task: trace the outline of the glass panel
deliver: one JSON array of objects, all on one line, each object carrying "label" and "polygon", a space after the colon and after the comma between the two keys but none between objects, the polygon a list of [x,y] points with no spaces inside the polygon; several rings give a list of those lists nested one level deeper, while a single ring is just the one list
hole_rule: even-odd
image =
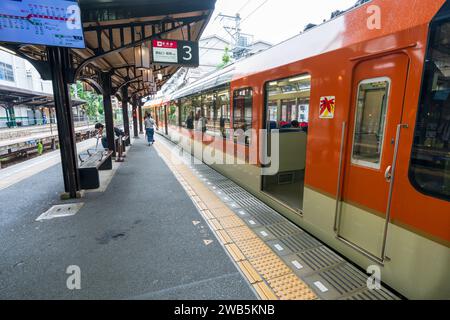
[{"label": "glass panel", "polygon": [[180,104],[181,102],[181,123],[182,127],[186,128],[191,130],[194,129],[194,118],[195,116],[192,104],[191,98],[182,98]]},{"label": "glass panel", "polygon": [[178,126],[179,124],[179,109],[176,103],[172,101],[168,109],[168,121],[170,125]]},{"label": "glass panel", "polygon": [[192,105],[194,113],[194,129],[198,131],[202,130],[206,131],[206,127],[203,125],[206,125],[206,121],[204,121],[206,113],[206,110],[202,104],[202,97],[201,95],[198,95],[191,97]]},{"label": "glass panel", "polygon": [[305,131],[307,131],[308,123],[309,99],[310,95],[310,83],[311,79],[309,75],[305,75],[288,79],[284,79],[277,81],[270,82],[266,87],[268,98],[268,109],[267,120],[269,121],[268,128],[275,129],[297,128],[300,127]]},{"label": "glass panel", "polygon": [[207,92],[209,93],[205,93],[202,97],[202,101],[203,107],[205,111],[206,125],[206,133],[210,135],[215,135],[216,132],[215,123],[217,119],[217,114],[215,108],[215,93],[213,92]]},{"label": "glass panel", "polygon": [[[252,129],[252,110],[253,92],[251,88],[239,90],[234,91],[234,99],[233,103],[234,107],[233,116],[233,130],[242,130],[247,133],[245,140],[246,145],[251,144],[251,136],[250,131],[248,132],[246,131]],[[235,140],[236,142],[240,140],[236,135]]]},{"label": "glass panel", "polygon": [[450,21],[447,19],[433,26],[429,50],[427,55],[424,78],[424,85],[418,115],[415,133],[410,170],[411,181],[419,190],[427,194],[449,201],[450,197]]},{"label": "glass panel", "polygon": [[219,126],[218,130],[223,138],[229,137],[230,127],[231,129],[230,120],[231,116],[230,105],[230,98],[229,89],[228,88],[218,91],[216,102],[216,107],[218,110],[219,116],[219,120],[217,125]]},{"label": "glass panel", "polygon": [[388,96],[389,92],[390,82],[388,78],[365,80],[359,86],[355,123],[352,158],[352,163],[378,169],[380,168],[385,128]]},{"label": "glass panel", "polygon": [[[303,201],[304,181],[306,166],[306,151],[308,120],[308,114],[310,98],[311,78],[309,75],[302,75],[271,82],[266,85],[267,104],[266,109],[266,127],[270,133],[270,130],[280,129],[279,142],[280,149],[279,160],[279,172],[271,176],[263,176],[263,191],[280,202],[297,211],[303,210]],[[267,150],[270,155],[270,146],[272,142],[270,134],[267,139],[268,143]]]},{"label": "glass panel", "polygon": [[0,80],[3,80],[13,82],[15,81],[14,76],[13,69],[11,65],[0,62]]}]

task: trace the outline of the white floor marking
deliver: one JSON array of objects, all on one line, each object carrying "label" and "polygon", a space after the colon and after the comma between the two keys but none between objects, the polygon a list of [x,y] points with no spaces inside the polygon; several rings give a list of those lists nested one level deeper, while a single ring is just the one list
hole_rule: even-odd
[{"label": "white floor marking", "polygon": [[301,269],[303,268],[303,264],[302,266],[297,260],[293,260],[295,261],[292,261],[292,263],[296,268],[300,270]]},{"label": "white floor marking", "polygon": [[213,244],[213,240],[203,240],[204,244],[207,246],[211,244],[212,242]]},{"label": "white floor marking", "polygon": [[36,220],[37,221],[46,220],[50,220],[56,218],[66,217],[75,215],[81,208],[84,204],[85,203],[73,203],[71,204],[57,205],[53,206],[48,210],[39,216]]},{"label": "white floor marking", "polygon": [[314,282],[314,285],[323,293],[328,291],[328,289],[322,282],[318,281]]},{"label": "white floor marking", "polygon": [[274,246],[278,251],[282,251],[285,249],[279,244],[275,244]]}]

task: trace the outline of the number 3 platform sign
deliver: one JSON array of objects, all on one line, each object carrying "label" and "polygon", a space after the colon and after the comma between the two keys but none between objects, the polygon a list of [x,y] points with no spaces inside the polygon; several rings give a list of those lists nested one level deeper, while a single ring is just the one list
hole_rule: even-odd
[{"label": "number 3 platform sign", "polygon": [[187,41],[163,40],[152,40],[152,51],[153,55],[152,63],[156,64],[167,65],[178,65],[190,67],[199,67],[199,48],[197,42]]}]

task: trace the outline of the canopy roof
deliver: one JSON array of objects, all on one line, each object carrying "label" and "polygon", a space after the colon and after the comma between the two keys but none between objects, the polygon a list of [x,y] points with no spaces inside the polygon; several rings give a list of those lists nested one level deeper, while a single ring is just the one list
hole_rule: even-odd
[{"label": "canopy roof", "polygon": [[[0,104],[5,103],[15,106],[22,105],[33,108],[48,107],[54,107],[54,102],[53,95],[14,87],[2,85],[0,85]],[[82,105],[86,103],[86,101],[78,99],[72,99],[72,106],[77,106]]]},{"label": "canopy roof", "polygon": [[[113,92],[120,97],[120,88],[125,85],[129,85],[129,94],[148,95],[152,93],[143,83],[141,71],[135,69],[134,47],[154,39],[166,39],[198,41],[212,14],[216,0],[79,0],[84,30],[86,49],[72,49],[72,66],[74,79],[84,81],[91,85],[96,91],[101,92],[99,72],[112,72]],[[44,46],[1,44],[6,47],[13,50],[23,57],[27,58],[37,69],[44,79],[50,79],[50,74],[46,58],[46,52]],[[163,84],[178,70],[178,66],[161,66],[153,65],[154,75],[160,72],[163,76],[161,81],[155,79],[156,89],[160,89]]]}]

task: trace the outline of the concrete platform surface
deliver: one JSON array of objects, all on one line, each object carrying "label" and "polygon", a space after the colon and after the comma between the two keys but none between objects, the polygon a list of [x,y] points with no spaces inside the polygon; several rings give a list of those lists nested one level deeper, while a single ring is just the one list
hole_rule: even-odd
[{"label": "concrete platform surface", "polygon": [[[143,138],[135,141],[126,158],[126,162],[120,165],[105,192],[89,192],[79,201],[85,203],[74,216],[38,221],[34,220],[53,205],[59,203],[59,194],[63,188],[60,164],[55,165],[1,190],[0,201],[2,208],[0,217],[0,299],[229,299],[256,299],[256,295],[213,235],[193,203],[172,173],[153,148],[146,146]],[[65,272],[69,266],[76,266],[80,268],[81,290],[69,290],[66,281],[72,275]],[[212,239],[212,243],[206,244],[204,239]]]}]

